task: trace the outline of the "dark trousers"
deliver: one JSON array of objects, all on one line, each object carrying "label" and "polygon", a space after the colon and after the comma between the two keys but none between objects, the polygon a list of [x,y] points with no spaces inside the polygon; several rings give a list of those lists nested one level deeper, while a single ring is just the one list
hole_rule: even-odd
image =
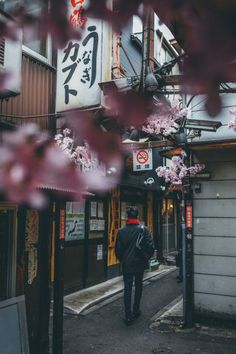
[{"label": "dark trousers", "polygon": [[124,298],[125,312],[126,318],[127,318],[131,317],[132,313],[131,307],[132,295],[133,280],[135,280],[135,292],[134,297],[133,312],[136,313],[139,311],[143,285],[143,272],[139,272],[137,273],[125,273],[123,274],[124,284]]}]

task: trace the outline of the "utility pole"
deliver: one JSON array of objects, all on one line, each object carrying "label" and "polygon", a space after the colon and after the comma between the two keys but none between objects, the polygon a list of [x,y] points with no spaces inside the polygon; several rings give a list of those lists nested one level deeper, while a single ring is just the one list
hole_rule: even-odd
[{"label": "utility pole", "polygon": [[153,10],[150,6],[146,6],[143,11],[145,11],[143,24],[142,39],[142,64],[141,68],[140,81],[139,92],[144,94],[148,93],[146,91],[145,79],[146,80],[148,74],[153,76],[151,79],[156,80],[152,71],[154,67],[154,59],[153,61],[154,53],[154,14]]},{"label": "utility pole", "polygon": [[54,205],[55,229],[55,270],[53,294],[53,341],[52,345],[53,349],[53,354],[63,354],[63,318],[64,296],[64,269],[65,231],[65,203],[59,202]]},{"label": "utility pole", "polygon": [[[188,176],[184,180],[182,194],[182,205],[181,203],[182,211],[182,255],[183,277],[183,328],[190,328],[194,326],[193,315],[193,215],[192,196],[192,192],[190,182],[190,177],[188,172]],[[190,164],[190,154],[188,149],[185,144],[185,154],[184,163],[188,168]]]}]

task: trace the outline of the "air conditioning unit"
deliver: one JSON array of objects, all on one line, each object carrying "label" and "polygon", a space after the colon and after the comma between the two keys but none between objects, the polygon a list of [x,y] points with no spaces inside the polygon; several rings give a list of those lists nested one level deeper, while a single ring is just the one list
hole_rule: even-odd
[{"label": "air conditioning unit", "polygon": [[[13,41],[7,38],[0,38],[0,72],[5,72],[9,75],[6,81],[6,85],[5,90],[0,92],[0,98],[4,98],[20,94],[21,84],[21,75],[22,53],[22,33],[19,29],[18,37],[18,41]],[[4,22],[9,20],[9,16],[5,15],[4,12],[0,11],[0,22]]]}]

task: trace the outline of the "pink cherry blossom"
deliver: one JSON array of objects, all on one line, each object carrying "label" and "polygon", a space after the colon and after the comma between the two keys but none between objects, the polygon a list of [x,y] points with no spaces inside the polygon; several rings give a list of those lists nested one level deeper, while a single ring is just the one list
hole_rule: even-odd
[{"label": "pink cherry blossom", "polygon": [[122,146],[121,143],[121,138],[118,130],[114,129],[107,129],[103,124],[103,120],[109,120],[110,118],[105,115],[99,113],[98,119],[92,115],[88,112],[80,112],[72,111],[68,113],[66,118],[68,123],[72,128],[75,135],[76,139],[82,141],[86,141],[92,150],[96,152],[99,160],[107,164],[114,160],[121,159]]},{"label": "pink cherry blossom", "polygon": [[199,172],[206,167],[205,166],[204,164],[197,164],[188,168],[185,164],[184,161],[185,154],[183,152],[181,156],[176,156],[172,157],[170,166],[158,167],[156,170],[158,177],[164,178],[165,182],[169,185],[169,190],[173,191],[176,190],[180,190],[182,189],[183,181],[184,178],[189,175],[194,175]]},{"label": "pink cherry blossom", "polygon": [[229,111],[233,117],[232,121],[228,124],[228,128],[233,129],[236,133],[236,108],[234,108]]},{"label": "pink cherry blossom", "polygon": [[87,142],[82,146],[76,146],[75,142],[73,138],[71,138],[73,132],[67,128],[63,130],[62,134],[57,134],[55,137],[56,144],[60,147],[65,154],[75,165],[82,173],[80,175],[81,180],[86,189],[98,193],[103,193],[115,187],[119,181],[121,173],[123,168],[122,164],[122,160],[119,155],[115,156],[104,164],[100,162],[95,152],[91,150],[91,149]]},{"label": "pink cherry blossom", "polygon": [[69,128],[65,128],[62,133],[63,134],[57,134],[54,138],[54,139],[56,143],[67,156],[72,161],[83,170],[84,169],[92,169],[98,166],[98,160],[96,157],[95,153],[92,153],[87,143],[84,144],[84,146],[77,146],[75,143],[74,139],[72,137],[72,132]]},{"label": "pink cherry blossom", "polygon": [[187,113],[187,108],[181,110],[178,103],[177,105],[177,103],[170,107],[165,104],[161,103],[156,108],[152,115],[147,118],[147,123],[142,128],[144,132],[152,134],[168,136],[176,132],[179,126],[179,124],[175,121],[179,120],[178,121],[182,119]]},{"label": "pink cherry blossom", "polygon": [[34,207],[43,207],[46,202],[46,197],[40,188],[42,185],[52,189],[76,190],[79,195],[84,185],[76,167],[56,145],[52,142],[47,134],[39,130],[38,126],[32,124],[28,124],[13,132],[3,134],[3,143],[0,147],[0,193],[9,200],[16,203],[27,203]]}]

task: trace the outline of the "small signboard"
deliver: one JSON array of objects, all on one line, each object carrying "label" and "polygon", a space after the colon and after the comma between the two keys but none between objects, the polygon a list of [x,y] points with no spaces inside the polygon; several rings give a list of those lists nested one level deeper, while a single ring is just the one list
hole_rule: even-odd
[{"label": "small signboard", "polygon": [[133,152],[133,171],[139,171],[148,170],[152,170],[153,168],[152,149],[142,149],[134,151]]},{"label": "small signboard", "polygon": [[13,298],[0,302],[0,336],[1,340],[0,347],[0,352],[3,354],[29,354],[28,335],[26,314],[25,305],[25,300],[24,296],[21,296]]},{"label": "small signboard", "polygon": [[70,23],[81,35],[81,40],[70,39],[63,49],[58,50],[57,59],[57,77],[56,100],[56,111],[66,111],[75,108],[82,108],[92,106],[99,106],[101,103],[101,90],[98,83],[102,81],[107,73],[108,67],[110,67],[109,50],[109,45],[107,44],[111,37],[109,31],[109,26],[104,21],[87,16],[86,10],[89,5],[89,0],[67,1],[68,5],[68,19]]},{"label": "small signboard", "polygon": [[186,208],[186,227],[188,228],[192,228],[192,216],[193,218],[192,211],[192,207],[191,205],[187,205]]},{"label": "small signboard", "polygon": [[85,201],[81,201],[80,203],[72,202],[67,202],[66,222],[65,239],[67,241],[81,240],[84,239],[85,235]]},{"label": "small signboard", "polygon": [[101,244],[99,245],[97,245],[97,260],[103,260],[103,245]]},{"label": "small signboard", "polygon": [[59,238],[60,240],[64,240],[65,238],[65,211],[64,209],[60,209],[60,231],[59,231],[60,233]]}]

